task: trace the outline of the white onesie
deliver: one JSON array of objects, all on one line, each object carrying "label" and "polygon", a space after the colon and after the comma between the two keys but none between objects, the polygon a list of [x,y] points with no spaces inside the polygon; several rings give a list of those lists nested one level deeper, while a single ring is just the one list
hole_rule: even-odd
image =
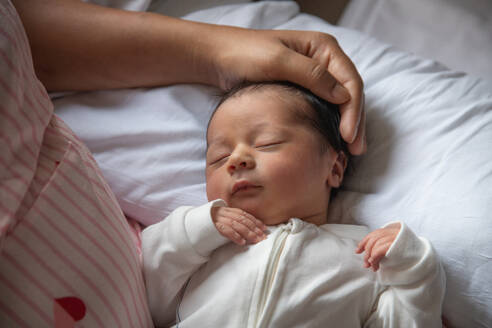
[{"label": "white onesie", "polygon": [[156,326],[168,326],[178,323],[179,327],[424,327],[441,327],[441,310],[444,294],[445,276],[436,254],[428,241],[418,237],[402,222],[400,232],[383,260],[377,273],[363,267],[363,255],[354,254],[357,244],[369,231],[364,226],[329,224],[318,226],[293,218],[284,224],[269,227],[268,238],[254,245],[239,246],[229,241],[217,231],[211,219],[210,210],[212,206],[226,206],[222,200],[217,200],[199,207],[180,207],[159,223],[150,226],[143,231],[143,247],[144,270],[150,309]]}]

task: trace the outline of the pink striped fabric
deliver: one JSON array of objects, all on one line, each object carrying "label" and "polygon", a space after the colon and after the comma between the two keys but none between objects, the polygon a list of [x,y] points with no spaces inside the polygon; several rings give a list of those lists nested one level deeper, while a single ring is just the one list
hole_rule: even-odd
[{"label": "pink striped fabric", "polygon": [[98,167],[88,150],[53,112],[53,106],[44,88],[35,75],[27,39],[20,20],[11,2],[0,1],[0,296],[0,327],[151,327],[152,323],[148,309],[138,253],[127,222],[113,194],[104,180]]}]

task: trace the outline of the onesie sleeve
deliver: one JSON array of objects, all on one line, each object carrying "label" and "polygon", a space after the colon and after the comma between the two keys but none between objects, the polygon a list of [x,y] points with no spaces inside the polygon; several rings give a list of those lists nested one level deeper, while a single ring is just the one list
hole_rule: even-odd
[{"label": "onesie sleeve", "polygon": [[445,275],[437,255],[429,241],[414,234],[409,227],[400,221],[401,227],[400,232],[388,251],[385,258],[380,262],[380,269],[377,274],[379,282],[382,286],[382,290],[364,327],[442,327],[441,316],[445,288]]},{"label": "onesie sleeve", "polygon": [[191,275],[203,264],[207,262],[212,252],[229,241],[217,231],[211,217],[211,208],[217,206],[226,206],[225,202],[221,200],[215,200],[199,207],[181,207],[172,212],[169,216],[162,221],[146,228],[142,233],[143,270],[146,286],[147,296],[152,317],[156,326],[165,326],[175,322],[175,312],[181,291]]}]

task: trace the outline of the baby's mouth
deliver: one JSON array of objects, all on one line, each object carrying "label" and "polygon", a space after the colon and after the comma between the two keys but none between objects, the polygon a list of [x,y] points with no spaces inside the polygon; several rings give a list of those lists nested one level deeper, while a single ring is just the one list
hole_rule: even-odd
[{"label": "baby's mouth", "polygon": [[257,185],[247,180],[240,180],[233,184],[231,195],[236,195],[234,194],[239,193],[252,190],[255,189],[261,188],[261,186]]}]

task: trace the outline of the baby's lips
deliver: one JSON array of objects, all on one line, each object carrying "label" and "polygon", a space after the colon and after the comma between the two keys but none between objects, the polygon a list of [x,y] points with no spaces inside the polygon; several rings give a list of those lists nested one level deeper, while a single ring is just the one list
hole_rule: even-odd
[{"label": "baby's lips", "polygon": [[255,188],[259,187],[259,186],[247,180],[243,179],[236,182],[234,184],[232,188],[231,194],[233,195],[239,191],[244,189],[251,188]]}]

